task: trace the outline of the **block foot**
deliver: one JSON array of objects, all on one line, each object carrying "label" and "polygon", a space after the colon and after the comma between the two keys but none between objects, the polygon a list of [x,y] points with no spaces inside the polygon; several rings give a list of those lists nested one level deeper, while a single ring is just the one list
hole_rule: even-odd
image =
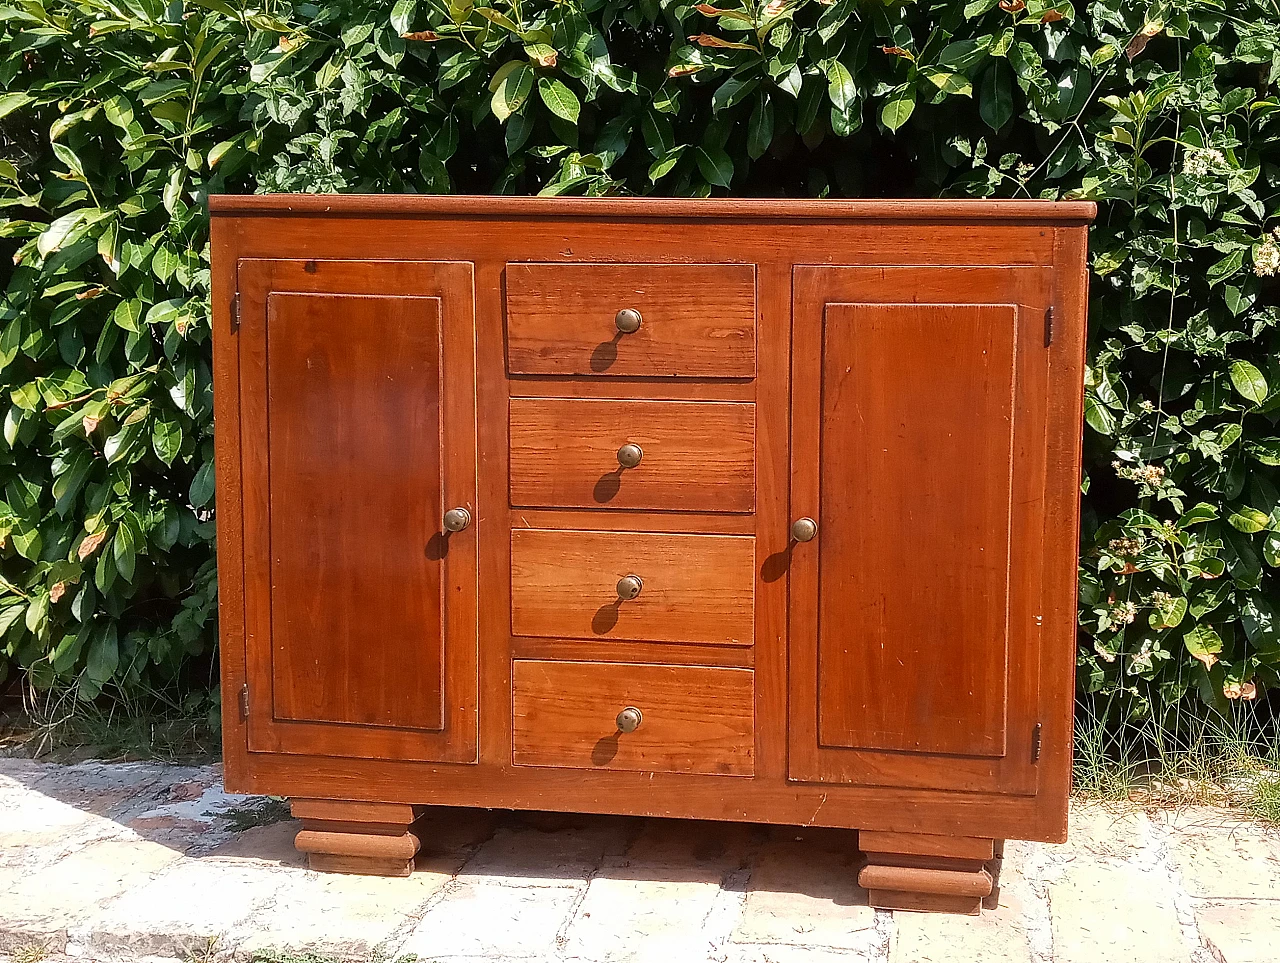
[{"label": "block foot", "polygon": [[407,877],[412,873],[420,842],[409,829],[421,810],[411,805],[312,799],[291,799],[291,812],[302,821],[302,828],[294,839],[296,848],[307,855],[309,868],[316,871],[399,877]]},{"label": "block foot", "polygon": [[863,831],[859,834],[859,845],[866,858],[857,875],[859,884],[867,890],[870,905],[878,908],[976,915],[993,891],[992,863],[996,850],[993,840],[988,838]]}]

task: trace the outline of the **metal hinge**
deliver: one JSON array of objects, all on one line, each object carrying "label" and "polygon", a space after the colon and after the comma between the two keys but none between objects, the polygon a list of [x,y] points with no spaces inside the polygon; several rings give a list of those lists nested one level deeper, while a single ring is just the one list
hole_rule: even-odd
[{"label": "metal hinge", "polygon": [[249,718],[249,688],[247,684],[242,686],[239,695],[239,699],[240,721],[247,722]]},{"label": "metal hinge", "polygon": [[238,293],[232,296],[230,304],[230,309],[231,331],[234,332],[238,331],[240,324],[240,302]]},{"label": "metal hinge", "polygon": [[1053,308],[1051,306],[1046,309],[1045,316],[1044,341],[1045,347],[1049,347],[1053,340]]},{"label": "metal hinge", "polygon": [[1033,730],[1032,749],[1032,761],[1037,763],[1041,755],[1042,741],[1042,724],[1036,723]]}]

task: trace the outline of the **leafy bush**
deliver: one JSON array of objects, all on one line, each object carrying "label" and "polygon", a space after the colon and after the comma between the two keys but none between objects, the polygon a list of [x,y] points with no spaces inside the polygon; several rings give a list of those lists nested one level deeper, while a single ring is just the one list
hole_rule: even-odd
[{"label": "leafy bush", "polygon": [[1071,197],[1098,199],[1102,209],[1092,237],[1093,301],[1087,396],[1086,529],[1082,548],[1081,681],[1085,691],[1123,695],[1131,711],[1163,713],[1189,696],[1220,707],[1280,685],[1280,631],[1275,622],[1280,551],[1280,363],[1277,359],[1280,18],[1274,0],[1188,0],[1148,6],[1128,0],[1100,0],[1078,10],[1065,0],[972,0],[968,4],[725,0],[722,7],[651,0],[538,0],[275,3],[248,11],[219,0],[15,0],[0,9],[0,201],[9,217],[0,226],[15,263],[0,308],[0,376],[8,393],[0,512],[3,652],[40,686],[73,679],[87,698],[106,686],[171,688],[190,664],[207,666],[214,634],[205,194],[226,190],[708,195]]}]

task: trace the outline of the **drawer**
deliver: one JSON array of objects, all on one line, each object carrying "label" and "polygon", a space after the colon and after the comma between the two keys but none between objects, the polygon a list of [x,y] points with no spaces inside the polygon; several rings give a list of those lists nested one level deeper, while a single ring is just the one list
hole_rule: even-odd
[{"label": "drawer", "polygon": [[513,398],[510,403],[510,502],[515,507],[577,507],[702,512],[751,512],[755,504],[755,406],[750,403]]},{"label": "drawer", "polygon": [[[680,666],[518,660],[513,663],[513,760],[516,765],[738,775],[753,775],[754,725],[753,672],[747,669]],[[620,713],[629,708],[640,712],[620,721]],[[624,733],[621,728],[638,718],[638,727]]]},{"label": "drawer", "polygon": [[[520,529],[512,531],[511,572],[512,633],[518,636],[751,645],[754,631],[754,537],[741,535],[704,535],[566,530]],[[632,575],[640,580],[639,592],[632,598],[622,598],[619,581]]]},{"label": "drawer", "polygon": [[[506,290],[508,369],[511,374],[751,378],[755,376],[756,305],[754,265],[716,264],[511,264],[506,265]],[[639,327],[628,333],[620,331],[619,311],[639,312]]]}]

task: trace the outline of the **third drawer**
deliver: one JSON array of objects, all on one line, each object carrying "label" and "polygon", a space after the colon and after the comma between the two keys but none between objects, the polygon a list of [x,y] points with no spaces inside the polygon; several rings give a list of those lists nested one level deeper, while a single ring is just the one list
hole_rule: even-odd
[{"label": "third drawer", "polygon": [[752,403],[542,398],[512,398],[510,402],[510,502],[517,507],[560,507],[702,512],[752,512],[755,494],[755,411]]},{"label": "third drawer", "polygon": [[[512,531],[511,556],[512,633],[517,636],[575,639],[611,639],[751,646],[754,636],[754,537],[745,535],[714,535],[568,530],[518,529]],[[638,583],[623,583],[623,579],[637,579]]]}]

